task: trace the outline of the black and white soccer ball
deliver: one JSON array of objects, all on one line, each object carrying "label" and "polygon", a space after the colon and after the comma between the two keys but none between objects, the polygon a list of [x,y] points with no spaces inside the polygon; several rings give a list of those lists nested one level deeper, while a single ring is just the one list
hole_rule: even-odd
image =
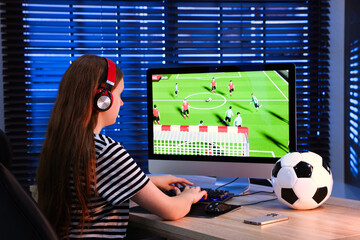
[{"label": "black and white soccer ball", "polygon": [[291,208],[298,209],[313,209],[318,207],[324,203],[329,198],[331,194],[333,183],[332,173],[328,164],[324,161],[320,155],[312,152],[307,152],[301,153],[297,152],[293,152],[287,154],[276,162],[272,170],[272,176],[271,178],[274,191],[280,201]]}]

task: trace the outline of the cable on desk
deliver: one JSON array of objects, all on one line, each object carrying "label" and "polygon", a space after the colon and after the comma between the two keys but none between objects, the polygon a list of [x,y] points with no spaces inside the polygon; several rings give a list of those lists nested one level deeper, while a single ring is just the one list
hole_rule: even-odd
[{"label": "cable on desk", "polygon": [[[252,195],[262,193],[270,194],[274,194],[274,191],[271,192],[267,191],[255,191],[257,192],[246,193],[244,192],[238,195],[232,196],[235,197],[240,197]],[[244,206],[253,205],[266,202],[271,201],[278,199],[276,196],[275,198],[264,200],[252,203],[246,204],[241,204],[241,206]]]},{"label": "cable on desk", "polygon": [[246,193],[244,192],[238,195],[232,196],[235,197],[239,197],[252,195],[261,193],[265,193],[270,194],[268,193],[273,194],[274,192],[273,190],[272,192],[266,191],[258,191],[256,192]]},{"label": "cable on desk", "polygon": [[[268,192],[270,191],[258,191],[249,193],[249,186],[248,188],[243,191],[243,192],[238,195],[234,195],[233,197],[236,197],[247,196],[261,193],[265,193],[269,194],[269,193],[273,194],[274,192],[275,191]],[[230,184],[234,182],[240,178],[238,177],[235,178],[227,183],[224,184],[216,188],[215,190],[217,190]],[[248,204],[246,205],[251,205],[264,202],[271,201],[277,199],[277,196],[276,198],[268,200],[256,202],[256,203]],[[267,180],[270,182],[270,181],[268,178]]]},{"label": "cable on desk", "polygon": [[241,206],[255,205],[256,204],[267,202],[272,201],[278,199],[277,197],[270,199],[256,202],[247,204],[241,204]]}]

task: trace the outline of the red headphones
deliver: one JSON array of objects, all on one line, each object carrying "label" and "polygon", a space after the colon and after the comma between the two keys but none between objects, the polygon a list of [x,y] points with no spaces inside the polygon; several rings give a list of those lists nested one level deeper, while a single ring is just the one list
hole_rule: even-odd
[{"label": "red headphones", "polygon": [[94,98],[94,106],[95,110],[101,112],[106,111],[110,108],[112,104],[113,98],[111,91],[111,90],[115,83],[116,75],[116,66],[114,62],[106,58],[104,58],[107,62],[108,67],[106,85],[105,87],[101,87],[98,89],[96,94]]}]

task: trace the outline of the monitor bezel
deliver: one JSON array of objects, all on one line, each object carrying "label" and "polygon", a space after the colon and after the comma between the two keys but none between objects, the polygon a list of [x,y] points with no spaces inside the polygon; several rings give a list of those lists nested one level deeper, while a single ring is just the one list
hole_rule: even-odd
[{"label": "monitor bezel", "polygon": [[297,143],[296,124],[297,124],[296,115],[296,69],[295,64],[289,63],[267,63],[261,64],[255,63],[257,64],[236,64],[200,66],[187,66],[167,67],[149,68],[147,71],[147,102],[148,124],[148,156],[149,160],[156,160],[177,161],[184,162],[182,161],[211,162],[230,162],[268,164],[274,164],[280,157],[257,157],[243,156],[239,157],[223,156],[210,156],[188,155],[176,155],[154,154],[153,134],[153,101],[152,75],[161,74],[193,73],[223,72],[254,71],[279,70],[289,70],[288,88],[289,90],[289,152],[295,152]]}]

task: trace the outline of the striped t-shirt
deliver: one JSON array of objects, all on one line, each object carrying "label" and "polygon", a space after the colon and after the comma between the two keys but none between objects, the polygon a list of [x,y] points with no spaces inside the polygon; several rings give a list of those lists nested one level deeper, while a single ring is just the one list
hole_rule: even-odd
[{"label": "striped t-shirt", "polygon": [[[127,152],[121,144],[102,134],[95,134],[96,162],[97,186],[98,196],[91,199],[90,214],[90,223],[88,228],[86,223],[81,236],[78,224],[81,214],[81,207],[79,203],[73,204],[72,209],[71,221],[69,231],[69,238],[86,238],[91,239],[95,238],[104,239],[108,238],[117,239],[125,238],[129,215],[129,199],[133,196],[147,184],[149,180],[147,176],[141,170]],[[75,190],[72,182],[71,189],[73,196],[75,195]]]}]

